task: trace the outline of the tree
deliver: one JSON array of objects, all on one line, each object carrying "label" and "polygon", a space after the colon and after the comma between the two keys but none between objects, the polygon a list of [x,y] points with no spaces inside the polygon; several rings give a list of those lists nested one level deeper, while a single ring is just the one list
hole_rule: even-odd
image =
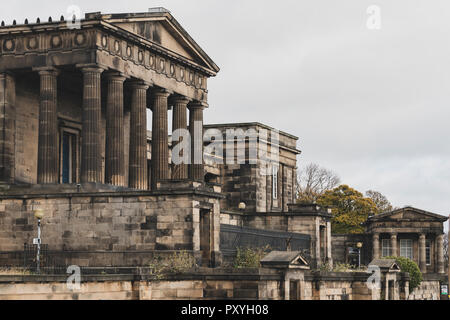
[{"label": "tree", "polygon": [[315,203],[318,197],[324,193],[325,191],[330,190],[339,185],[340,179],[333,171],[323,168],[316,164],[310,162],[307,166],[300,170],[298,182],[297,187],[298,203]]},{"label": "tree", "polygon": [[375,213],[382,213],[389,212],[393,210],[393,207],[389,201],[384,195],[379,192],[371,190],[367,191],[366,192],[366,197],[370,198],[375,204],[377,208],[377,212]]},{"label": "tree", "polygon": [[401,272],[408,272],[410,276],[409,291],[410,292],[411,292],[420,285],[420,284],[423,280],[423,276],[416,262],[407,258],[403,257],[396,257],[392,256],[390,257],[385,257],[382,259],[395,259],[401,270]]},{"label": "tree", "polygon": [[368,216],[376,212],[377,209],[375,203],[369,198],[365,198],[362,193],[346,185],[342,185],[332,190],[326,191],[318,198],[317,203],[322,206],[329,207],[332,209],[332,232],[344,234],[348,233],[355,234],[364,232],[364,227],[361,225],[367,220]]}]

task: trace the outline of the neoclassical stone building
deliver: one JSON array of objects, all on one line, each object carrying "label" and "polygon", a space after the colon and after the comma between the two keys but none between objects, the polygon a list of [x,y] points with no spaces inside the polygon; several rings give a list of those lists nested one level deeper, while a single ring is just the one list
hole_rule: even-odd
[{"label": "neoclassical stone building", "polygon": [[[25,244],[30,244],[37,231],[33,211],[39,208],[45,211],[43,222],[43,241],[51,251],[69,253],[67,259],[83,265],[136,265],[149,258],[154,250],[192,250],[205,266],[220,264],[219,236],[220,226],[220,188],[204,184],[204,167],[202,162],[189,165],[171,166],[169,160],[168,127],[171,120],[173,129],[195,129],[194,123],[200,123],[200,136],[193,133],[192,151],[202,154],[203,143],[202,138],[203,111],[208,107],[207,81],[220,70],[167,10],[159,8],[146,13],[114,14],[89,13],[77,25],[70,21],[40,21],[0,26],[0,181],[2,185],[0,196],[0,252],[20,252]],[[151,165],[147,159],[147,115],[149,109],[152,117]],[[167,117],[172,108],[172,120]]]},{"label": "neoclassical stone building", "polygon": [[[183,250],[191,251],[202,266],[220,266],[222,259],[220,239],[221,224],[229,224],[232,232],[241,233],[241,229],[232,229],[233,214],[253,214],[255,220],[248,225],[251,235],[265,229],[264,236],[277,238],[279,248],[304,247],[313,261],[331,258],[328,214],[314,208],[288,208],[295,200],[296,158],[300,152],[296,146],[298,137],[279,131],[279,141],[269,144],[268,149],[277,150],[279,157],[274,165],[258,158],[256,164],[249,164],[248,137],[243,146],[232,143],[236,152],[244,151],[248,159],[242,163],[210,163],[211,155],[205,151],[205,161],[195,161],[195,154],[204,155],[203,131],[213,129],[223,134],[227,129],[266,131],[276,130],[259,123],[222,124],[203,126],[203,112],[208,106],[207,81],[220,70],[167,10],[159,8],[145,13],[113,14],[89,13],[77,25],[72,21],[39,21],[0,26],[0,265],[23,265],[24,248],[31,245],[36,234],[37,224],[33,214],[36,209],[45,210],[42,222],[42,242],[60,265],[101,266],[144,266],[155,254]],[[178,129],[189,130],[191,138],[190,164],[173,164],[172,152],[177,143],[172,141],[171,134]],[[288,232],[298,233],[297,242],[287,243]],[[269,139],[258,137],[258,152]],[[147,124],[147,114],[151,115],[152,123]],[[268,172],[261,176],[263,166]]]},{"label": "neoclassical stone building", "polygon": [[365,224],[366,228],[366,233],[361,235],[333,235],[333,259],[338,262],[343,262],[357,264],[358,252],[357,243],[362,243],[361,254],[361,263],[366,265],[374,259],[390,256],[399,256],[409,258],[417,263],[422,273],[429,274],[445,274],[444,257],[444,222],[448,220],[447,217],[412,207],[405,207],[393,211],[369,217]]}]

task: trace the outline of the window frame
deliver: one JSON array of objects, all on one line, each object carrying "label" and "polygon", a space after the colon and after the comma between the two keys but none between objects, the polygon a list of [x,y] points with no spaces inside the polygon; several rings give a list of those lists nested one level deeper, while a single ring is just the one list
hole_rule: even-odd
[{"label": "window frame", "polygon": [[[412,239],[400,239],[400,257],[402,257],[407,258],[413,260],[414,256],[414,252],[413,247],[414,249],[414,244]],[[409,255],[410,253],[410,257]]]},{"label": "window frame", "polygon": [[[392,252],[391,242],[390,239],[381,239],[382,241],[381,246],[382,250],[381,251],[382,257],[386,257],[391,256]],[[388,253],[386,254],[385,255],[385,250]],[[386,244],[387,242],[387,246]]]}]

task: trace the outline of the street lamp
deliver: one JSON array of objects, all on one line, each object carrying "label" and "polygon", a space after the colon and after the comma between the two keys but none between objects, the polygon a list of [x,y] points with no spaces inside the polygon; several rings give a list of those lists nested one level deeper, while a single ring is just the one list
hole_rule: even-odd
[{"label": "street lamp", "polygon": [[359,270],[361,266],[361,249],[363,245],[363,243],[359,242],[357,243],[358,253],[358,266]]},{"label": "street lamp", "polygon": [[44,215],[44,211],[41,209],[36,209],[34,213],[35,218],[38,220],[38,235],[34,242],[34,244],[37,244],[37,273],[40,273],[40,257],[41,237],[41,219],[42,219]]}]

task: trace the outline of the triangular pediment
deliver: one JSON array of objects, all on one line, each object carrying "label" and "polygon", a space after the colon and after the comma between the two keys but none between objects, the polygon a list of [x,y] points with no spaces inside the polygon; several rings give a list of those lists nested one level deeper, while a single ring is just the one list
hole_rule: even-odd
[{"label": "triangular pediment", "polygon": [[143,38],[162,47],[167,50],[180,56],[185,59],[205,68],[214,73],[219,71],[218,67],[181,26],[168,11],[162,8],[158,8],[159,10],[143,13],[106,14],[101,15],[102,20],[133,34]]},{"label": "triangular pediment", "polygon": [[445,222],[448,218],[444,216],[419,209],[411,207],[404,207],[406,208],[397,209],[393,211],[373,216],[370,219],[374,221],[393,220],[398,220],[419,221],[438,221]]}]

